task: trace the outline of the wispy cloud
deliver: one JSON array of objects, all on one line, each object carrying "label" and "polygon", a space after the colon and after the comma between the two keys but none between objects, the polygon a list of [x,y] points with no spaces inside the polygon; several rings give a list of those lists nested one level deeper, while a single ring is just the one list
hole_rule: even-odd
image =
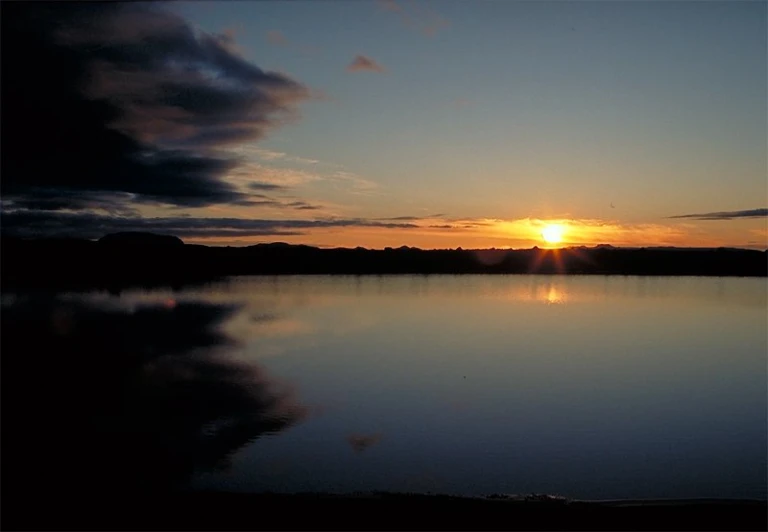
[{"label": "wispy cloud", "polygon": [[314,165],[319,163],[319,160],[289,155],[283,152],[279,152],[261,149],[256,149],[256,154],[260,159],[268,161],[280,160],[291,163],[296,163],[310,165]]},{"label": "wispy cloud", "polygon": [[695,214],[690,214],[671,216],[668,218],[675,219],[693,219],[705,221],[726,220],[730,220],[744,218],[763,218],[768,217],[768,208],[760,208],[758,209],[736,211],[726,211]]},{"label": "wispy cloud", "polygon": [[251,191],[275,191],[310,185],[331,187],[345,193],[363,195],[381,194],[379,184],[349,171],[310,171],[294,168],[280,168],[254,163],[244,163],[230,173],[227,178],[227,182],[237,187],[243,195]]},{"label": "wispy cloud", "polygon": [[279,168],[253,163],[244,163],[228,174],[227,179],[229,183],[243,186],[250,189],[273,190],[280,188],[293,187],[324,179],[319,173],[292,168]]},{"label": "wispy cloud", "polygon": [[287,206],[291,207],[297,210],[318,210],[322,207],[310,204],[304,201],[293,201],[295,202],[288,203]]},{"label": "wispy cloud", "polygon": [[251,191],[267,191],[294,188],[308,185],[333,188],[346,194],[364,195],[381,194],[379,184],[348,170],[343,170],[341,165],[318,160],[292,156],[282,152],[267,150],[252,146],[238,148],[232,151],[232,155],[250,162],[242,162],[227,175],[227,183],[234,185],[242,194]]},{"label": "wispy cloud", "polygon": [[421,4],[411,1],[379,0],[378,5],[381,10],[394,15],[398,17],[403,25],[408,28],[419,32],[429,37],[436,35],[439,31],[450,26],[450,22],[439,14]]},{"label": "wispy cloud", "polygon": [[337,166],[332,163],[323,163],[317,159],[308,158],[292,155],[282,152],[263,148],[253,145],[243,145],[228,147],[225,152],[236,157],[243,158],[249,161],[263,161],[270,162],[279,161],[289,163],[296,163],[306,165],[312,165],[323,164],[327,166]]},{"label": "wispy cloud", "polygon": [[265,39],[268,43],[277,46],[288,46],[288,40],[283,33],[277,30],[271,30],[266,33]]},{"label": "wispy cloud", "polygon": [[278,152],[270,150],[258,148],[254,148],[252,151],[256,156],[263,160],[268,161],[283,159],[286,157],[286,153],[282,152]]},{"label": "wispy cloud", "polygon": [[386,72],[385,71],[384,67],[372,59],[363,55],[357,55],[350,64],[345,68],[349,72],[355,72],[368,71],[380,73]]},{"label": "wispy cloud", "polygon": [[352,193],[359,194],[369,195],[374,193],[378,190],[379,186],[376,182],[364,178],[354,173],[346,171],[337,171],[332,173],[328,177],[328,179],[342,185],[345,190]]}]

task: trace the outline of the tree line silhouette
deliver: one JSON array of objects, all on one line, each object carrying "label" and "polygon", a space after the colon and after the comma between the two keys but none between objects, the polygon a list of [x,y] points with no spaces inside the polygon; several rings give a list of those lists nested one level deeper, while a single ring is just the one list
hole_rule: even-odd
[{"label": "tree line silhouette", "polygon": [[516,250],[498,249],[469,250],[457,249],[425,250],[405,246],[380,250],[361,248],[322,248],[281,243],[261,244],[244,247],[214,247],[186,244],[176,237],[143,233],[119,233],[106,236],[97,241],[73,239],[48,239],[26,240],[5,236],[0,243],[3,289],[54,286],[119,286],[125,284],[182,284],[232,275],[319,274],[365,275],[370,274],[584,274],[739,276],[766,276],[768,272],[768,251],[727,248],[705,249],[683,248],[618,248],[605,245],[554,250],[537,248]]}]

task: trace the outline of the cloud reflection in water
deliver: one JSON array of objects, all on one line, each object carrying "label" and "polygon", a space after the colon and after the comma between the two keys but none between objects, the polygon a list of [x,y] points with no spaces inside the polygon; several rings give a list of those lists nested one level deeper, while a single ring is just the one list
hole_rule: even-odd
[{"label": "cloud reflection in water", "polygon": [[3,407],[6,486],[19,490],[60,489],[70,491],[116,490],[126,493],[142,493],[181,486],[197,472],[225,467],[233,453],[252,440],[290,428],[305,417],[308,410],[299,403],[292,387],[266,374],[258,365],[234,361],[227,352],[238,344],[223,331],[223,324],[241,310],[234,305],[169,301],[145,303],[129,308],[114,303],[97,305],[76,300],[46,299],[23,299],[4,305],[2,329],[3,368],[12,379],[3,380]]}]

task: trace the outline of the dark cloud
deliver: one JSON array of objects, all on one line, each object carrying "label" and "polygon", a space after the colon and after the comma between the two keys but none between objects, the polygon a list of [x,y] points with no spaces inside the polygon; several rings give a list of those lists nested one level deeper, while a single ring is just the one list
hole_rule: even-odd
[{"label": "dark cloud", "polygon": [[241,203],[239,205],[251,207],[282,207],[285,205],[280,202],[276,200],[245,200]]},{"label": "dark cloud", "polygon": [[346,440],[355,452],[362,452],[373,446],[381,441],[382,436],[379,432],[374,434],[351,434],[346,437]]},{"label": "dark cloud", "polygon": [[3,146],[1,191],[3,198],[27,207],[35,206],[49,210],[99,208],[122,201],[155,202],[188,207],[245,201],[248,197],[223,179],[239,163],[236,159],[214,155],[217,149],[234,142],[258,139],[296,113],[297,104],[311,95],[306,87],[284,75],[264,71],[240,57],[230,35],[215,35],[198,31],[161,5],[142,3],[75,3],[11,2],[3,4],[2,29],[2,114]]},{"label": "dark cloud", "polygon": [[737,211],[731,211],[715,212],[699,214],[693,214],[679,215],[668,217],[674,219],[691,219],[712,221],[715,220],[729,220],[741,218],[761,218],[768,217],[768,208],[762,208],[758,209]]},{"label": "dark cloud", "polygon": [[357,55],[347,67],[346,70],[349,72],[369,71],[382,73],[386,70],[382,66],[372,59],[362,55]]},{"label": "dark cloud", "polygon": [[286,188],[284,186],[271,183],[256,182],[252,182],[248,184],[248,188],[254,190],[269,191],[282,190]]},{"label": "dark cloud", "polygon": [[321,208],[303,201],[295,201],[287,205],[298,210],[317,210]]},{"label": "dark cloud", "polygon": [[152,218],[111,216],[87,213],[25,211],[2,212],[2,223],[3,231],[11,235],[22,237],[46,236],[51,237],[74,237],[92,239],[99,238],[108,233],[138,231],[171,234],[184,238],[207,236],[231,236],[298,235],[307,230],[319,228],[348,227],[374,227],[403,229],[418,228],[417,224],[386,222],[364,219],[283,220],[224,218],[197,218],[185,216],[176,217]]},{"label": "dark cloud", "polygon": [[30,194],[3,201],[2,206],[3,210],[24,209],[29,210],[56,211],[68,209],[80,210],[84,209],[105,211],[111,215],[130,216],[138,215],[137,211],[128,205],[134,196],[128,193],[100,194],[95,193],[85,196],[69,196],[56,189],[37,189]]},{"label": "dark cloud", "polygon": [[321,207],[310,204],[304,201],[294,201],[289,203],[285,203],[275,199],[271,199],[258,193],[256,196],[263,199],[253,199],[243,200],[242,202],[238,202],[238,205],[253,207],[263,207],[286,208],[290,208],[298,210],[319,210]]},{"label": "dark cloud", "polygon": [[[303,201],[283,202],[262,194],[252,194],[249,198],[236,203],[237,205],[253,207],[260,207],[292,208],[299,210],[317,210],[321,208]],[[286,187],[265,183],[253,183],[248,186],[255,190],[264,190],[269,191],[280,190],[284,190]]]}]

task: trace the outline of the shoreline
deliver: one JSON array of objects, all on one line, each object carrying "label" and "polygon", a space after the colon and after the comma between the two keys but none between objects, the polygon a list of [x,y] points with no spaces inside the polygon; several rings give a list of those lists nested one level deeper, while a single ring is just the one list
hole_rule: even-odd
[{"label": "shoreline", "polygon": [[6,498],[3,519],[3,530],[374,530],[765,530],[768,523],[768,502],[764,500],[740,499],[657,499],[575,500],[544,496],[504,496],[474,497],[415,493],[365,492],[349,494],[309,493],[284,494],[191,490],[147,496],[139,496],[120,493],[41,494],[25,501],[36,509],[34,514],[25,512]]}]

